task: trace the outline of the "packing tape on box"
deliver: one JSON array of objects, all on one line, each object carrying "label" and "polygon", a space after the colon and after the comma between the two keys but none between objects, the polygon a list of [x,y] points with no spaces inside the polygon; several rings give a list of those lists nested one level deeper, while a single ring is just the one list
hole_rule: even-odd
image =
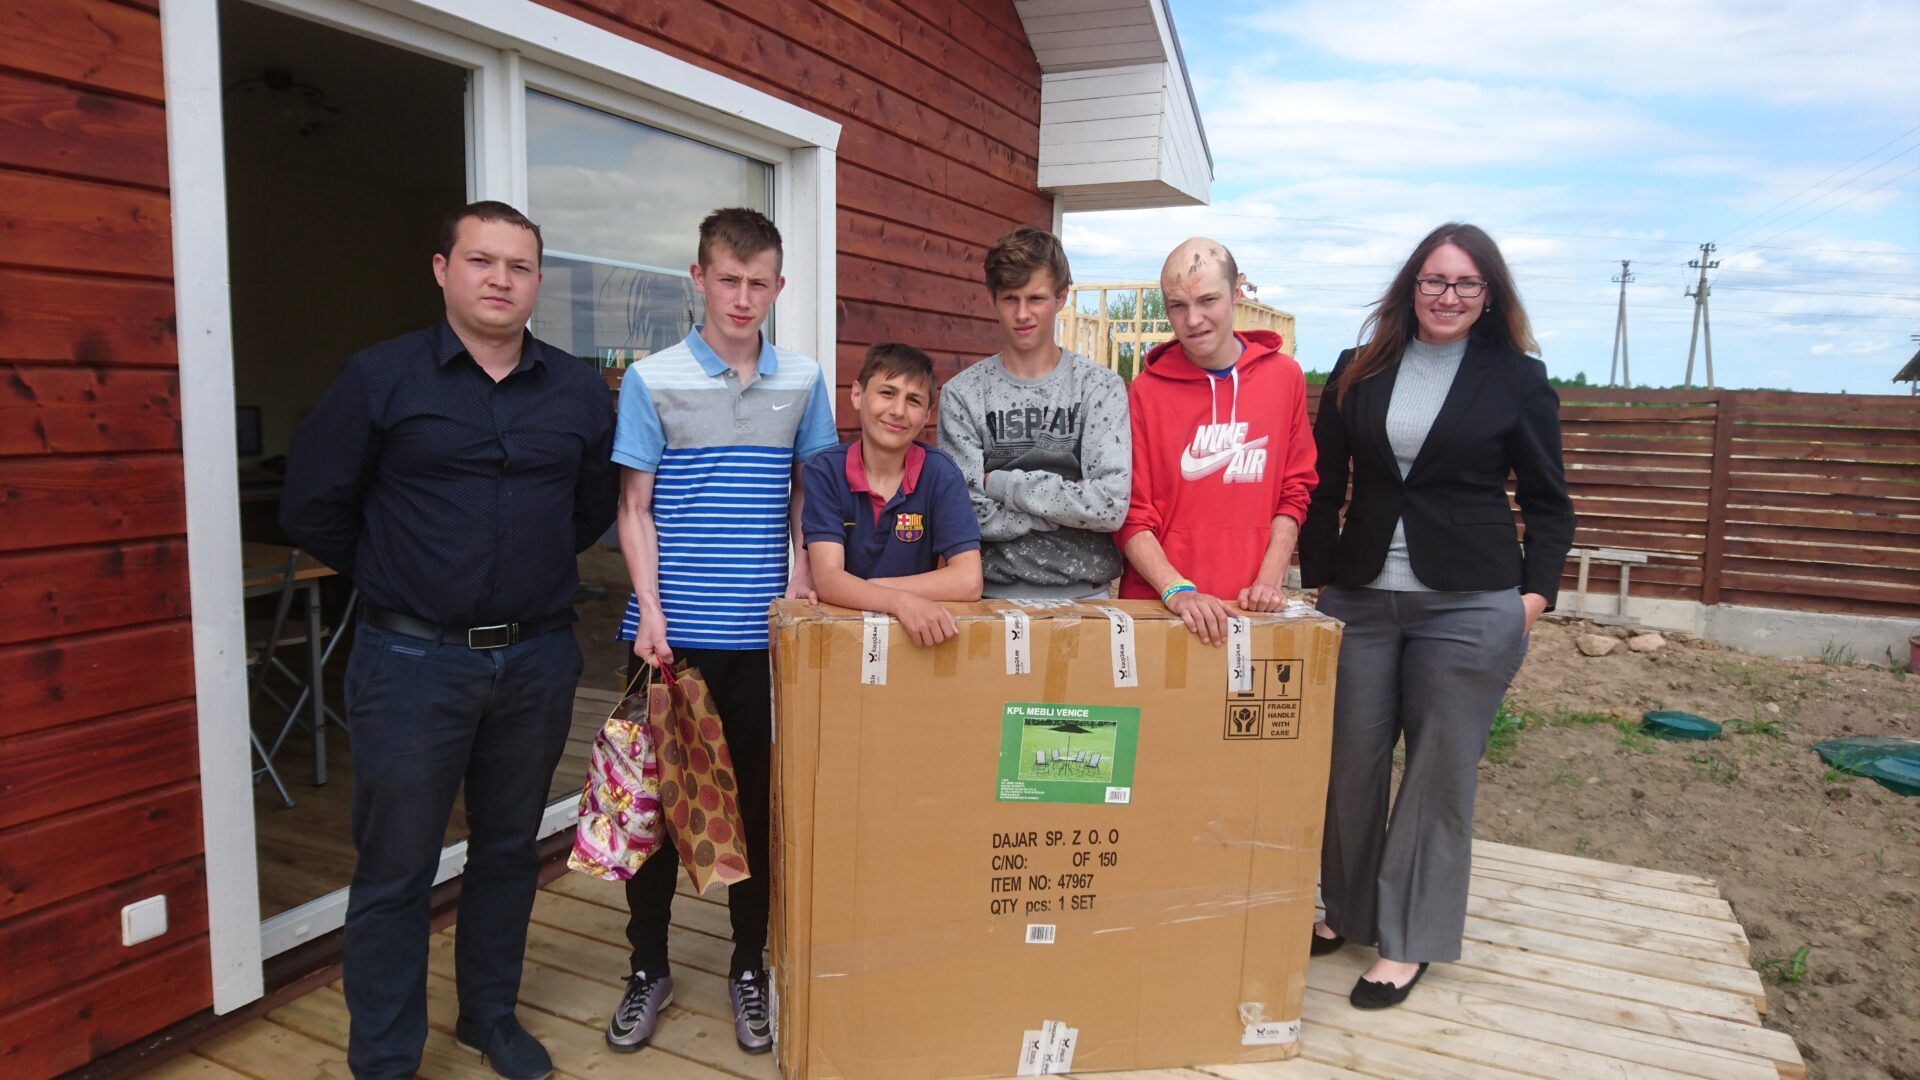
[{"label": "packing tape on box", "polygon": [[[959,641],[950,640],[932,649],[932,654],[935,678],[939,679],[950,678],[958,674],[960,655]],[[956,618],[956,629],[960,634],[964,634],[964,630]]]},{"label": "packing tape on box", "polygon": [[1117,688],[1138,688],[1138,660],[1133,619],[1129,614],[1115,607],[1098,606],[1098,610],[1106,616],[1110,625],[1110,669],[1113,673],[1113,685]]},{"label": "packing tape on box", "polygon": [[1162,635],[1164,644],[1162,670],[1163,683],[1166,688],[1176,690],[1185,689],[1187,685],[1187,651],[1193,635],[1189,633],[1170,633]]},{"label": "packing tape on box", "polygon": [[1253,669],[1251,619],[1242,616],[1228,618],[1227,649],[1227,661],[1228,669],[1227,688],[1229,693],[1244,693],[1253,690]]},{"label": "packing tape on box", "polygon": [[891,617],[883,613],[863,611],[863,628],[860,681],[862,685],[885,685],[887,681],[888,655],[890,636]]},{"label": "packing tape on box", "polygon": [[1066,1074],[1070,1072],[1079,1030],[1058,1021],[1046,1020],[1040,1030],[1027,1030],[1023,1035],[1016,1077]]},{"label": "packing tape on box", "polygon": [[1264,1003],[1259,1002],[1244,1002],[1239,1007],[1239,1014],[1244,1026],[1241,1042],[1242,1046],[1262,1046],[1287,1045],[1298,1041],[1302,1025],[1301,1020],[1275,1021],[1266,1018]]},{"label": "packing tape on box", "polygon": [[[1032,674],[1031,622],[1025,612],[1015,608],[1001,610],[1004,627],[1005,651],[1005,673],[1010,676],[1024,676]],[[980,635],[981,640],[985,640],[986,635]]]},{"label": "packing tape on box", "polygon": [[[1255,882],[1244,895],[1222,895],[1218,886],[1177,886],[1124,896],[1102,897],[1098,922],[1078,926],[1055,914],[1053,942],[1043,942],[1032,936],[1026,916],[1013,914],[968,916],[959,915],[932,923],[880,933],[865,927],[850,931],[854,936],[834,941],[812,937],[807,966],[811,980],[833,980],[851,976],[915,970],[925,966],[928,957],[947,956],[963,950],[1044,948],[1051,943],[1072,947],[1097,937],[1241,916],[1246,910],[1288,906],[1299,912],[1301,928],[1310,927],[1317,889],[1310,874],[1305,885],[1285,887]],[[1299,844],[1263,843],[1245,837],[1228,842],[1231,846],[1301,852],[1310,841],[1303,837]],[[980,934],[982,920],[994,927],[990,941],[982,943]],[[1297,939],[1304,954],[1307,932],[1303,928]],[[1217,837],[1198,837],[1203,842],[1213,842]]]},{"label": "packing tape on box", "polygon": [[1048,656],[1043,685],[1043,701],[1065,701],[1069,671],[1072,662],[1078,658],[1082,621],[1078,616],[1057,616],[1048,620]]}]

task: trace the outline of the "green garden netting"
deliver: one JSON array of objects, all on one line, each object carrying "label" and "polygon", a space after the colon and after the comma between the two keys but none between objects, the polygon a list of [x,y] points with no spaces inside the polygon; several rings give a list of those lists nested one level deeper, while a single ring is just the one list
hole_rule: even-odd
[{"label": "green garden netting", "polygon": [[1812,749],[1827,763],[1838,770],[1872,779],[1887,789],[1906,796],[1920,796],[1920,740],[1888,737],[1863,736],[1828,740],[1815,744]]}]

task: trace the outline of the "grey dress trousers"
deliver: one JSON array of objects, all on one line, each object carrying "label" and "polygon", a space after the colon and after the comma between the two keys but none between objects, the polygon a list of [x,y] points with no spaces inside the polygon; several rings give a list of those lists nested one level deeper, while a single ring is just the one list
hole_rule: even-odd
[{"label": "grey dress trousers", "polygon": [[[1328,585],[1321,590],[1318,608],[1346,623],[1339,659],[1321,882],[1328,925],[1350,941],[1378,945],[1382,957],[1403,962],[1450,962],[1459,959],[1467,898],[1477,771],[1496,711],[1525,654],[1527,638],[1521,597],[1517,589],[1474,592],[1404,592]],[[1393,747],[1405,735],[1406,773],[1389,813]]]}]

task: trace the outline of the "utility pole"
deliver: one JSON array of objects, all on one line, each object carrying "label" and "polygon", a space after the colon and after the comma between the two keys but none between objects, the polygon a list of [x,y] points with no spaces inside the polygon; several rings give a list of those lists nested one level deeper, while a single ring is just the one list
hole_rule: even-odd
[{"label": "utility pole", "polygon": [[1696,303],[1684,384],[1688,387],[1693,387],[1694,358],[1696,347],[1700,341],[1704,327],[1706,387],[1710,389],[1714,387],[1708,298],[1710,290],[1707,281],[1707,270],[1718,268],[1720,262],[1710,258],[1717,245],[1709,243],[1701,245],[1701,258],[1690,261],[1688,265],[1699,270],[1698,282],[1695,288],[1686,292],[1687,296],[1695,298]]},{"label": "utility pole", "polygon": [[[1621,386],[1631,388],[1631,380],[1627,365],[1627,332],[1626,285],[1636,279],[1629,271],[1630,260],[1621,260],[1621,273],[1610,280],[1621,284],[1613,356],[1610,366],[1609,386]],[[1616,381],[1616,366],[1619,377]]]}]

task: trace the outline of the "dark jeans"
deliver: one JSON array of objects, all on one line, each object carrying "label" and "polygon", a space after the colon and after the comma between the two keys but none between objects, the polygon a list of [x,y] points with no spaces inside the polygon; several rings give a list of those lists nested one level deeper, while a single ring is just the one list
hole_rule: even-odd
[{"label": "dark jeans", "polygon": [[361,625],[357,629],[345,683],[353,763],[352,832],[358,856],[346,915],[343,953],[345,996],[351,1019],[347,1062],[356,1078],[413,1077],[419,1066],[427,1028],[426,988],[431,890],[451,809],[464,780],[470,832],[458,914],[457,987],[461,1013],[484,1020],[507,1016],[515,1009],[538,870],[536,835],[556,767],[566,743],[583,659],[570,627],[502,648],[478,651]]},{"label": "dark jeans", "polygon": [[[734,946],[731,974],[762,968],[768,933],[771,874],[768,849],[772,720],[770,656],[768,650],[676,649],[674,655],[698,668],[713,693],[734,768],[751,877],[730,887],[728,894]],[[632,971],[667,972],[668,968],[668,934],[679,861],[676,849],[668,842],[646,860],[625,887],[631,916],[628,925]],[[641,662],[636,656],[629,664],[630,681]]]}]

